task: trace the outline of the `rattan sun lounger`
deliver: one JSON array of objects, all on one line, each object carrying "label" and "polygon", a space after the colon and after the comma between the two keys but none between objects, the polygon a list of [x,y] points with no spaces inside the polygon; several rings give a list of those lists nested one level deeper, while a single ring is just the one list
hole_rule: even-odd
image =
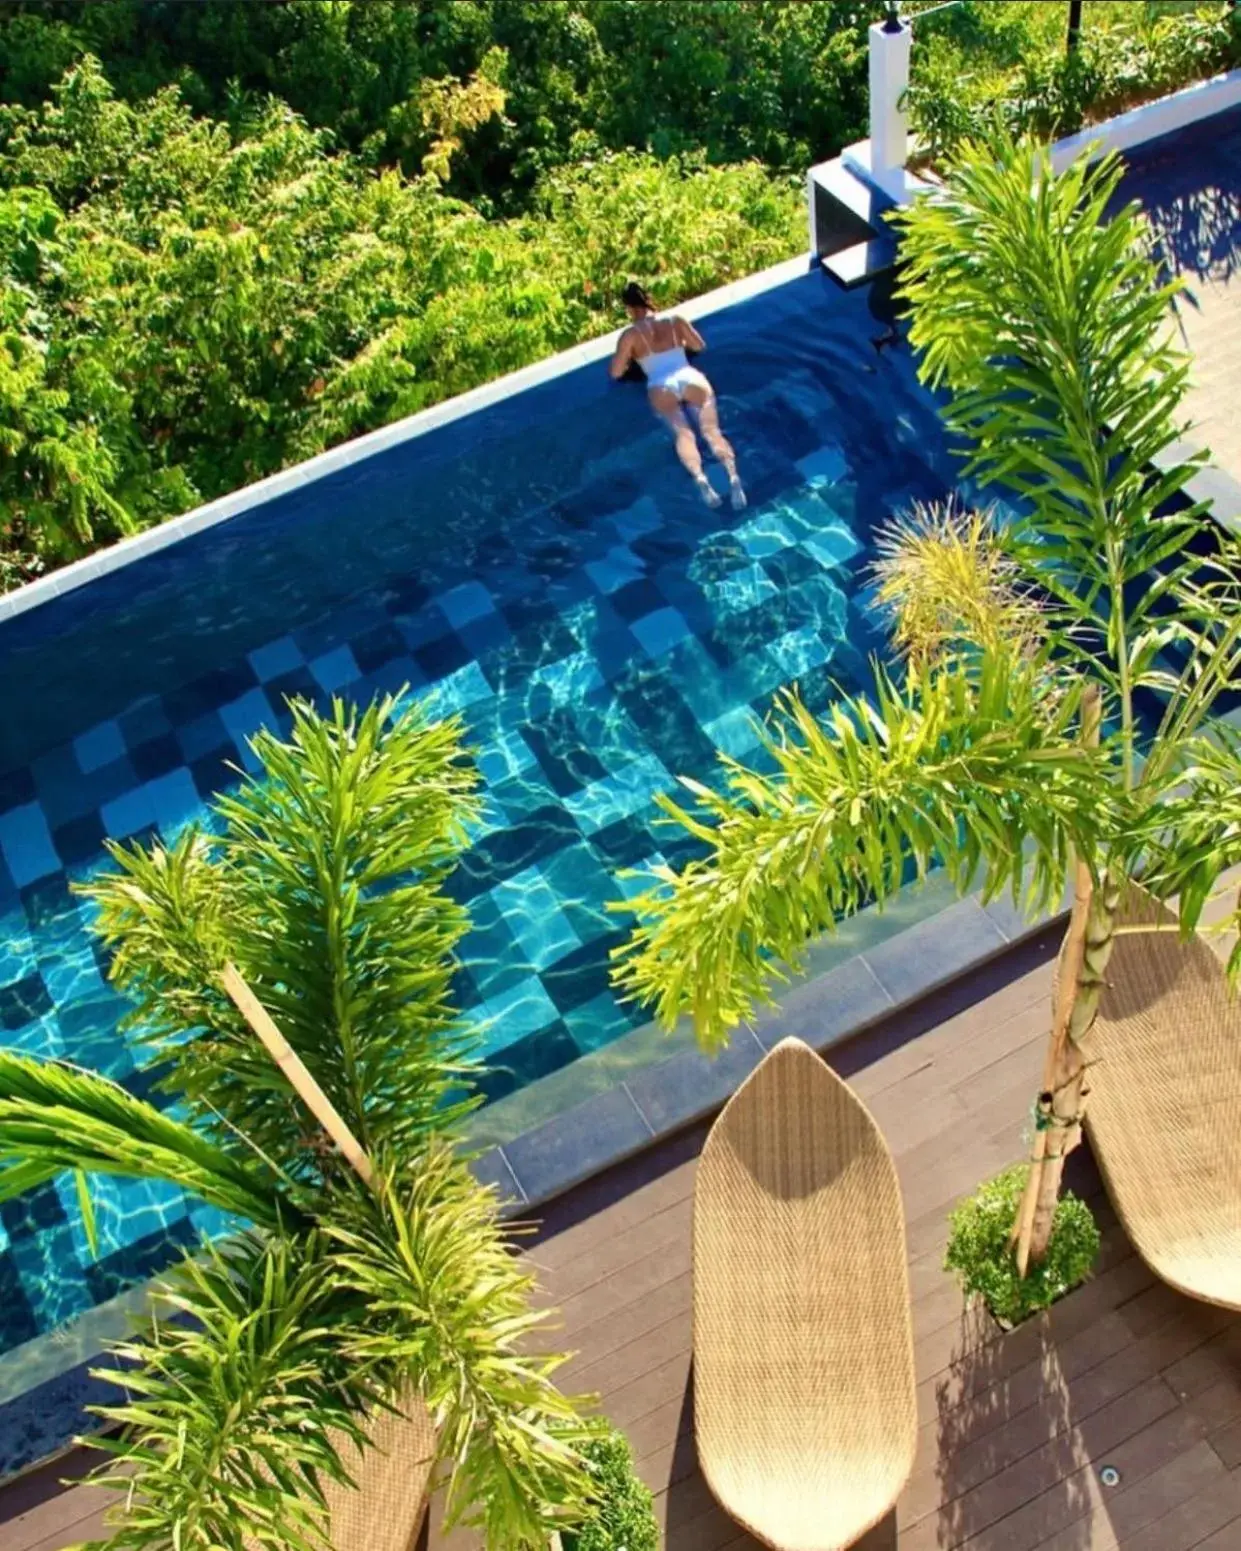
[{"label": "rattan sun lounger", "polygon": [[421,1403],[413,1402],[403,1415],[380,1413],[369,1432],[375,1447],[359,1454],[350,1443],[343,1446],[342,1457],[355,1482],[357,1489],[326,1482],[324,1493],[330,1513],[331,1543],[335,1551],[412,1551],[425,1517],[436,1442],[431,1418]]},{"label": "rattan sun lounger", "polygon": [[728,1103],[710,1132],[699,1163],[694,1208],[694,1407],[698,1454],[705,1478],[720,1504],[752,1535],[778,1551],[837,1551],[852,1544],[890,1511],[913,1465],[917,1431],[914,1369],[903,1213],[894,1162],[872,1117],[850,1089],[805,1044],[789,1038],[775,1048]]},{"label": "rattan sun lounger", "polygon": [[[1241,1006],[1228,990],[1221,961],[1200,936],[1183,942],[1174,931],[1118,936],[1107,971],[1107,983],[1086,1049],[1091,1060],[1086,1128],[1115,1209],[1135,1248],[1158,1277],[1190,1296],[1230,1308],[1241,1309]],[[1139,890],[1131,889],[1123,909],[1123,922],[1172,921],[1172,915]]]},{"label": "rattan sun lounger", "polygon": [[358,1489],[329,1483],[324,1492],[332,1520],[332,1545],[335,1551],[412,1551],[427,1511],[436,1439],[430,1415],[417,1401],[401,1416],[381,1414],[370,1428],[375,1447],[358,1456],[351,1445],[343,1457]]},{"label": "rattan sun lounger", "polygon": [[[405,1409],[405,1414],[378,1412],[369,1432],[374,1446],[360,1452],[344,1434],[334,1433],[332,1438],[355,1485],[321,1482],[329,1516],[328,1532],[332,1551],[413,1551],[426,1518],[436,1443],[434,1426],[424,1406],[416,1398]],[[247,1539],[247,1546],[257,1551],[257,1542]]]}]

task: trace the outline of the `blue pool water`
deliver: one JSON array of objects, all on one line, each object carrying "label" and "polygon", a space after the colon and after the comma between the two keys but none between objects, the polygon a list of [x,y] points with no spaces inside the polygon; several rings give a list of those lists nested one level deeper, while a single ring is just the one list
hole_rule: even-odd
[{"label": "blue pool water", "polygon": [[[5,711],[0,747],[0,1039],[109,1073],[141,1093],[149,1086],[115,1030],[121,1008],[71,885],[99,869],[105,836],[172,835],[230,782],[255,728],[280,723],[287,695],[368,697],[409,684],[437,709],[465,713],[486,785],[487,813],[453,885],[473,915],[457,985],[463,1015],[486,1026],[492,1098],[538,1078],[646,1020],[610,993],[607,956],[626,930],[607,905],[624,896],[618,870],[684,854],[684,841],[655,823],[654,798],[682,773],[710,779],[719,751],[744,756],[775,690],[796,680],[812,707],[869,680],[868,655],[883,646],[863,578],[872,527],[890,512],[947,492],[953,465],[931,398],[918,387],[907,351],[876,358],[864,292],[845,296],[813,273],[704,320],[708,368],[752,498],[748,512],[709,511],[696,497],[638,388],[609,384],[597,363],[357,463],[0,625]],[[53,1184],[0,1208],[0,1351],[45,1332],[159,1268],[215,1224],[210,1211],[170,1190],[106,1182],[98,1188],[98,1254],[89,1251],[71,1184]]]}]

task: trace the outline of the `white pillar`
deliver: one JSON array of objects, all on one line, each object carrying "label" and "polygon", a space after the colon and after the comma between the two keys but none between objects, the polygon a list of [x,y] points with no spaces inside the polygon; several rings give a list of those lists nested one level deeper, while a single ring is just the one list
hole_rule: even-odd
[{"label": "white pillar", "polygon": [[890,21],[873,24],[869,30],[869,105],[871,170],[880,179],[888,172],[903,168],[907,157],[907,115],[902,106],[908,85],[912,28],[908,21]]}]

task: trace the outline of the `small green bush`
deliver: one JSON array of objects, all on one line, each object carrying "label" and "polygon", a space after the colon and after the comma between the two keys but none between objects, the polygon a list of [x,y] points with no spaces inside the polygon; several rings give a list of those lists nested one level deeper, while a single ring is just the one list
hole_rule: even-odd
[{"label": "small green bush", "polygon": [[1057,1207],[1047,1256],[1041,1264],[1030,1268],[1026,1278],[1019,1277],[1009,1241],[1025,1185],[1026,1166],[1020,1164],[984,1184],[952,1213],[945,1267],[957,1273],[967,1294],[979,1294],[998,1321],[1013,1326],[1056,1301],[1087,1276],[1100,1248],[1100,1235],[1089,1206],[1069,1193],[1062,1197]]},{"label": "small green bush", "polygon": [[1099,0],[1086,6],[1078,49],[1066,51],[1066,6],[1053,0],[1004,5],[967,0],[921,29],[916,27],[909,102],[914,125],[930,162],[941,163],[964,139],[974,139],[998,123],[1013,135],[1059,136],[1229,67],[1237,60],[1241,34],[1238,12],[1221,0],[1200,0],[1191,4],[1151,3],[1147,0]]},{"label": "small green bush", "polygon": [[564,1551],[657,1551],[659,1536],[651,1491],[635,1476],[631,1449],[625,1437],[613,1428],[586,1443],[582,1451],[597,1489],[598,1501],[591,1515],[579,1525],[562,1535]]}]

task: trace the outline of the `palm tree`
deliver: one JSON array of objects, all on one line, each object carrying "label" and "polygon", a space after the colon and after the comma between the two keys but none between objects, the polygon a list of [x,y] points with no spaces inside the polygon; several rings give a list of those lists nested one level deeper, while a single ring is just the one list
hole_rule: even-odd
[{"label": "palm tree", "polygon": [[[183,1113],[167,1112],[90,1072],[0,1051],[0,1200],[67,1170],[166,1180],[239,1219],[238,1236],[181,1264],[164,1289],[162,1315],[124,1346],[126,1398],[100,1413],[123,1428],[111,1483],[126,1495],[111,1544],[115,1551],[265,1547],[320,1551],[328,1545],[323,1484],[350,1481],[342,1447],[368,1447],[366,1424],[376,1411],[420,1399],[436,1421],[439,1456],[450,1475],[449,1516],[480,1526],[491,1549],[545,1546],[552,1529],[579,1514],[589,1494],[578,1451],[584,1427],[551,1380],[561,1357],[536,1355],[531,1344],[548,1316],[531,1308],[532,1282],[498,1223],[494,1195],[476,1183],[453,1144],[454,1123],[469,1107],[470,1051],[453,1032],[449,982],[465,916],[442,889],[477,806],[458,723],[428,724],[418,710],[383,701],[359,716],[337,703],[328,719],[295,704],[289,741],[262,732],[252,742],[263,773],[217,804],[213,832],[190,829],[172,846],[113,848],[116,870],[91,886],[116,983],[134,999],[130,1033],[158,1064]],[[353,1141],[349,1159],[336,1150],[252,1031],[238,987],[254,988],[254,1022],[278,1027],[301,1063],[299,1081]]]},{"label": "palm tree", "polygon": [[1029,1187],[1018,1224],[1020,1270],[1045,1252],[1065,1156],[1080,1137],[1085,1041],[1097,1013],[1126,885],[1137,879],[1161,900],[1176,898],[1180,931],[1192,931],[1223,870],[1241,858],[1241,748],[1212,712],[1241,669],[1241,555],[1181,494],[1197,463],[1177,450],[1187,366],[1168,341],[1169,288],[1159,286],[1134,206],[1109,216],[1122,170],[1115,156],[1053,176],[1045,150],[1000,140],[965,147],[941,191],[902,214],[905,287],[923,380],[948,390],[947,422],[968,444],[967,475],[1018,491],[1025,513],[1003,523],[958,511],[917,514],[884,534],[877,571],[902,664],[877,670],[874,695],[844,696],[817,722],[792,694],[779,705],[765,736],[771,775],[726,760],[721,793],[694,786],[696,807],[666,806],[707,848],[679,874],[664,870],[634,906],[639,922],[616,967],[618,983],[669,1023],[688,1010],[704,1047],[713,1048],[782,979],[810,939],[864,904],[889,900],[911,862],[920,878],[938,863],[959,890],[1010,891],[1032,911],[1058,903],[1071,883],[1074,905],[1063,945]]}]

